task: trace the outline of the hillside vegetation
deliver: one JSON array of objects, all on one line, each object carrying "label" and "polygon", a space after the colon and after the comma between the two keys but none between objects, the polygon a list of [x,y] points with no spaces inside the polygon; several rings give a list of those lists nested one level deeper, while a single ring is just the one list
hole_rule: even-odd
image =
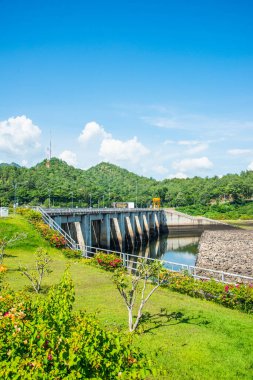
[{"label": "hillside vegetation", "polygon": [[[63,206],[86,207],[92,205],[92,207],[104,206],[109,207],[115,201],[133,201],[139,206],[146,207],[150,205],[153,197],[161,197],[163,207],[187,207],[187,213],[217,217],[221,214],[223,219],[235,219],[244,215],[245,219],[253,218],[253,171],[247,171],[240,174],[228,174],[222,177],[203,178],[197,177],[185,179],[167,179],[160,181],[137,175],[119,167],[108,163],[101,163],[87,170],[77,169],[58,159],[52,158],[50,168],[46,168],[46,160],[29,169],[15,165],[0,165],[0,201],[3,206],[11,205],[15,203],[36,205],[41,204],[45,206]],[[245,209],[240,207],[245,204]]]}]

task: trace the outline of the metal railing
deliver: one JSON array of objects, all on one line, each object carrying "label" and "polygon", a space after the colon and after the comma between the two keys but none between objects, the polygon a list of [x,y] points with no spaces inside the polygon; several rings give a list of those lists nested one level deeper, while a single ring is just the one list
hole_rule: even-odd
[{"label": "metal railing", "polygon": [[[216,281],[229,284],[244,283],[249,283],[253,284],[253,277],[243,275],[239,274],[221,271],[179,263],[163,260],[152,258],[144,258],[149,262],[157,260],[161,262],[166,269],[173,272],[181,272],[186,273],[198,280],[208,280],[212,279]],[[137,255],[123,252],[119,252],[114,250],[105,249],[89,246],[82,247],[84,246],[77,245],[77,249],[82,251],[85,258],[92,258],[95,254],[99,252],[108,253],[112,253],[118,255],[122,260],[123,264],[128,270],[132,271],[136,271],[138,261],[141,257]]]},{"label": "metal railing", "polygon": [[[200,280],[208,280],[213,279],[218,282],[221,282],[229,284],[238,283],[238,282],[243,283],[247,282],[253,284],[253,277],[243,275],[239,274],[221,271],[179,263],[163,260],[151,258],[144,258],[150,262],[157,260],[161,262],[166,269],[173,272],[183,272],[187,273],[194,278]],[[57,224],[45,211],[45,210],[38,206],[36,209],[38,211],[42,214],[43,221],[52,228],[57,231],[63,236],[66,241],[68,247],[74,250],[78,250],[83,253],[83,257],[88,258],[92,258],[97,252],[112,253],[118,255],[122,260],[123,264],[128,270],[132,271],[136,271],[137,263],[141,257],[138,255],[106,249],[90,246],[83,246],[76,243],[74,239]]]},{"label": "metal railing", "polygon": [[91,214],[100,214],[100,213],[104,214],[111,213],[109,214],[118,213],[126,213],[147,212],[153,212],[162,211],[162,209],[142,208],[48,208],[43,210],[50,215],[67,215],[72,214],[76,215]]},{"label": "metal railing", "polygon": [[58,232],[61,236],[63,236],[65,240],[68,247],[75,250],[76,249],[78,249],[75,240],[65,231],[54,221],[54,219],[49,216],[44,210],[44,209],[38,206],[37,208],[36,206],[36,210],[40,212],[42,216],[43,221],[51,228]]}]

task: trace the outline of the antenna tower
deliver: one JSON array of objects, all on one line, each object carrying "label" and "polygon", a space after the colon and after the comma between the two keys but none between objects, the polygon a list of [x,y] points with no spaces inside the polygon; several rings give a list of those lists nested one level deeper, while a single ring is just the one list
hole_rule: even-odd
[{"label": "antenna tower", "polygon": [[52,151],[51,136],[51,129],[50,132],[50,139],[49,148],[47,148],[47,156],[46,167],[49,168],[50,168],[51,159],[52,155]]}]

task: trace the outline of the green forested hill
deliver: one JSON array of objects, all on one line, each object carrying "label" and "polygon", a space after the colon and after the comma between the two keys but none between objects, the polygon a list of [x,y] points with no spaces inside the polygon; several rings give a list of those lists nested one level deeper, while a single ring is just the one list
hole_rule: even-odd
[{"label": "green forested hill", "polygon": [[247,171],[240,174],[228,174],[222,177],[203,178],[199,177],[184,179],[167,179],[160,181],[140,176],[114,165],[107,163],[101,163],[87,170],[77,169],[58,159],[52,158],[50,168],[46,167],[46,160],[29,169],[15,165],[0,165],[0,201],[3,206],[11,205],[17,201],[19,205],[28,203],[33,205],[38,204],[60,206],[71,206],[73,201],[73,206],[89,206],[91,200],[93,208],[99,205],[110,206],[113,201],[137,201],[138,206],[146,206],[151,203],[152,197],[160,196],[164,206],[181,207],[187,207],[188,212],[203,214],[207,211],[212,213],[212,208],[219,206],[217,212],[221,212],[224,207],[229,211],[228,207],[232,208],[245,203],[251,203],[247,207],[247,214],[253,214],[253,207],[251,201],[253,197],[253,171]]},{"label": "green forested hill", "polygon": [[34,205],[41,204],[48,206],[49,202],[54,206],[66,205],[71,206],[73,201],[74,206],[88,206],[91,200],[93,206],[97,206],[99,202],[108,206],[114,201],[132,201],[137,202],[146,206],[147,202],[151,202],[152,197],[156,195],[157,182],[153,179],[142,177],[114,165],[106,163],[102,163],[87,170],[77,169],[58,159],[52,158],[49,169],[46,165],[46,160],[29,169],[4,165],[0,167],[0,199],[2,205],[8,205],[12,204],[17,200],[19,204],[29,203]]}]

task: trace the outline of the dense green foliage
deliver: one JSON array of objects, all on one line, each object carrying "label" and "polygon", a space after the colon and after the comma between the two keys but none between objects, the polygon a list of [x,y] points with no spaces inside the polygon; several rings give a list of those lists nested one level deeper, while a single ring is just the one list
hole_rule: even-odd
[{"label": "dense green foliage", "polygon": [[240,219],[244,220],[253,219],[253,202],[235,203],[226,203],[222,204],[204,205],[192,205],[183,207],[179,207],[178,210],[191,215],[196,216],[201,215],[211,219],[228,220],[233,220]]},{"label": "dense green foliage", "polygon": [[3,206],[11,205],[15,203],[36,205],[41,204],[45,206],[63,206],[86,207],[91,205],[95,207],[110,206],[115,201],[133,201],[139,206],[150,206],[153,197],[160,196],[163,206],[176,207],[192,206],[186,210],[191,213],[205,214],[212,217],[213,214],[227,213],[211,207],[216,206],[221,207],[228,207],[228,211],[235,211],[233,218],[237,218],[241,214],[237,206],[246,204],[248,208],[244,213],[245,217],[253,218],[253,206],[246,203],[252,201],[253,195],[253,171],[247,171],[240,174],[229,174],[222,177],[203,178],[197,177],[185,179],[166,179],[162,181],[157,181],[151,178],[142,177],[109,163],[102,163],[87,170],[77,169],[54,157],[50,164],[50,168],[46,167],[46,161],[42,162],[30,169],[13,165],[0,165],[0,201]]},{"label": "dense green foliage", "polygon": [[170,280],[168,284],[169,289],[198,298],[209,300],[215,302],[232,309],[236,309],[252,314],[253,312],[253,284],[235,284],[237,285],[220,283],[213,280],[196,280],[192,277],[188,275],[184,274],[176,273],[170,273]]},{"label": "dense green foliage", "polygon": [[37,298],[34,302],[30,297],[3,290],[0,297],[0,371],[1,379],[77,379],[142,379],[146,378],[147,361],[140,352],[132,347],[130,337],[117,332],[113,332],[106,330],[100,326],[94,315],[88,315],[81,312],[73,313],[72,308],[74,300],[74,292],[73,283],[67,271],[60,284],[52,288],[46,298]]},{"label": "dense green foliage", "polygon": [[58,205],[72,206],[72,199],[74,207],[79,206],[97,206],[109,206],[114,201],[136,201],[136,194],[138,194],[138,201],[143,203],[151,199],[155,192],[156,181],[142,177],[110,164],[102,163],[88,170],[81,170],[68,165],[64,161],[54,158],[51,161],[50,168],[47,168],[45,161],[29,169],[23,167],[19,168],[12,166],[0,166],[0,197],[2,205],[12,204],[18,201],[19,205],[29,203],[35,205],[39,204],[60,206]]}]

